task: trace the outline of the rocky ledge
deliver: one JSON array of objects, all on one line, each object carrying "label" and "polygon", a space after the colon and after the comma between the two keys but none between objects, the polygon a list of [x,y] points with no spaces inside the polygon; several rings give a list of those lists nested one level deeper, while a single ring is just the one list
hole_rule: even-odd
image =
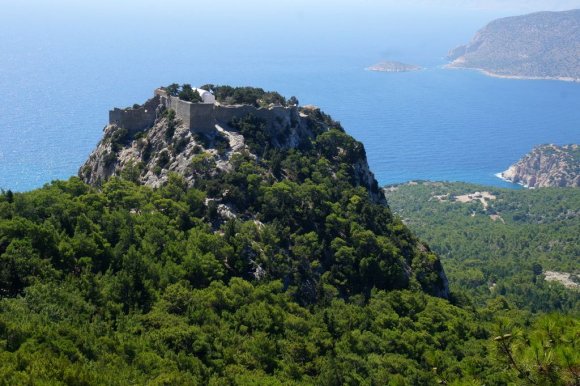
[{"label": "rocky ledge", "polygon": [[500,174],[501,178],[511,182],[517,183],[529,188],[550,187],[580,187],[580,146],[575,144],[560,146],[550,144],[548,145],[542,145],[535,148],[521,159],[506,170]]}]

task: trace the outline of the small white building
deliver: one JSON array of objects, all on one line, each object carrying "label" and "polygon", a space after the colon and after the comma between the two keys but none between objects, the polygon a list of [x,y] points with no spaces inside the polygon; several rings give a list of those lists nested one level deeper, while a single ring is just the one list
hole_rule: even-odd
[{"label": "small white building", "polygon": [[212,104],[216,102],[215,96],[209,91],[203,89],[197,88],[193,88],[194,91],[197,91],[201,98],[202,99],[202,103],[210,103]]}]

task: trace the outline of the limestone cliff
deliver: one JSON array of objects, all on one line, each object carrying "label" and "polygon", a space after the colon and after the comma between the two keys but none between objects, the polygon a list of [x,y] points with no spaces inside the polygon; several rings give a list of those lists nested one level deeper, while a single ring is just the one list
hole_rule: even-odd
[{"label": "limestone cliff", "polygon": [[448,59],[452,61],[447,67],[454,68],[464,68],[481,70],[489,75],[500,77],[536,79],[580,80],[580,9],[562,12],[540,12],[522,16],[504,18],[493,21],[478,32],[469,43],[451,50],[448,55]]},{"label": "limestone cliff", "polygon": [[528,154],[501,174],[502,178],[531,188],[548,187],[580,187],[580,146],[576,144],[561,146],[551,144],[536,147]]}]

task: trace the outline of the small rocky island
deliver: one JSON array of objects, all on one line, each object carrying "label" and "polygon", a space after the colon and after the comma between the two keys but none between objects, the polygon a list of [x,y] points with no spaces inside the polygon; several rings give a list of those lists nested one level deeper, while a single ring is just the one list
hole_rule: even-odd
[{"label": "small rocky island", "polygon": [[511,182],[517,183],[529,188],[550,187],[580,187],[580,146],[575,144],[560,146],[551,144],[547,145],[542,145],[535,148],[516,163],[497,176]]},{"label": "small rocky island", "polygon": [[416,65],[401,63],[403,62],[391,61],[384,61],[368,67],[365,69],[369,71],[386,72],[403,72],[418,71],[422,69],[422,67]]},{"label": "small rocky island", "polygon": [[540,12],[522,16],[504,18],[493,21],[476,33],[472,40],[466,45],[459,46],[448,53],[448,58],[451,62],[446,68],[476,69],[490,76],[507,78],[528,79],[548,79],[570,81],[580,81],[580,13],[580,9],[561,12]]}]

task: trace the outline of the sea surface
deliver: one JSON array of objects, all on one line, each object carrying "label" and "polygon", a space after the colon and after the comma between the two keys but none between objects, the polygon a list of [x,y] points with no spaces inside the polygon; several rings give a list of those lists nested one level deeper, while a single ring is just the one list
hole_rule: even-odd
[{"label": "sea surface", "polygon": [[[475,31],[494,18],[513,14],[508,12],[448,9],[394,9],[377,4],[335,7],[314,6],[300,1],[283,5],[253,2],[243,4],[220,1],[204,6],[173,0],[167,2],[137,1],[80,4],[62,0],[50,2],[26,0],[3,5],[0,20],[0,188],[21,191],[31,190],[55,179],[66,179],[75,174],[97,143],[107,122],[109,109],[141,103],[151,96],[155,87],[172,83],[251,85],[296,96],[302,105],[315,104],[341,123],[348,133],[364,143],[370,165],[381,185],[416,179],[445,180],[517,187],[494,177],[538,144],[549,143],[580,143],[580,83],[496,79],[471,71],[442,69],[449,48],[468,41]],[[424,71],[394,74],[365,71],[365,67],[383,60],[397,60],[426,67]]]}]

